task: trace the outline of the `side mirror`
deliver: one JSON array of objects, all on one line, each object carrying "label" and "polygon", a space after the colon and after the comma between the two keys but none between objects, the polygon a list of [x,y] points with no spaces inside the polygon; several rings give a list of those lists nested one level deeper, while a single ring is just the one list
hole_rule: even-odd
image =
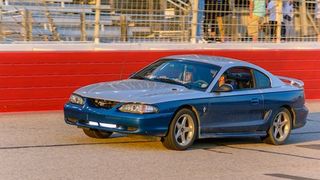
[{"label": "side mirror", "polygon": [[223,84],[223,85],[217,88],[214,92],[229,92],[233,91],[233,86],[229,84]]}]

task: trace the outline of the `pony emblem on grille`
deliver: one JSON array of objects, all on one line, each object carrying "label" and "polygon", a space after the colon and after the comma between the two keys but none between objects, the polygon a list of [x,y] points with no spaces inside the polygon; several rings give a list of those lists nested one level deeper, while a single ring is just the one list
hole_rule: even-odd
[{"label": "pony emblem on grille", "polygon": [[93,105],[97,107],[101,107],[109,109],[113,108],[113,107],[119,103],[120,102],[106,100],[96,99],[92,99]]}]

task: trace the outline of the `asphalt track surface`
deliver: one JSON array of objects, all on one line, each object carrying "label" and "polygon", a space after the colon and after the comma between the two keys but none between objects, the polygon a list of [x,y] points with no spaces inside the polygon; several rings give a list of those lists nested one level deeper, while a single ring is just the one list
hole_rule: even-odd
[{"label": "asphalt track surface", "polygon": [[87,138],[80,129],[64,124],[62,111],[50,112],[18,113],[0,114],[0,179],[6,180],[13,179],[133,179],[263,179],[320,180],[320,102],[310,104],[310,112],[307,125],[303,128],[293,131],[287,145],[275,146],[262,143],[259,138],[227,138],[198,140],[188,151],[173,151],[165,149],[157,138],[148,138],[137,136],[127,136],[115,134],[109,139],[99,140]]}]

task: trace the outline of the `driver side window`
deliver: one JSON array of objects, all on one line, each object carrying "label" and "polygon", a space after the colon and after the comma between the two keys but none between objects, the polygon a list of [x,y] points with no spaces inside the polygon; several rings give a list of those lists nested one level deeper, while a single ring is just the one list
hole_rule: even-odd
[{"label": "driver side window", "polygon": [[241,90],[245,90],[254,89],[255,87],[255,85],[253,75],[253,70],[249,68],[243,67],[234,67],[229,69],[225,72],[223,74],[219,79],[218,82],[218,87],[224,84],[228,84],[232,86],[234,91]]}]

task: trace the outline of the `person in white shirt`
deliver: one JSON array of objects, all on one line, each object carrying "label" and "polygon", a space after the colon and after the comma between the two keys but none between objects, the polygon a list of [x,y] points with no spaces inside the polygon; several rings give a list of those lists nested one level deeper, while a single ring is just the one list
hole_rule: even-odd
[{"label": "person in white shirt", "polygon": [[294,31],[294,13],[293,4],[293,0],[288,0],[283,2],[283,10],[282,8],[283,16],[283,20],[285,27],[285,35],[287,40],[288,40],[294,37],[295,32]]},{"label": "person in white shirt", "polygon": [[282,15],[280,18],[280,22],[277,22],[276,16],[277,12],[276,11],[276,2],[277,4],[276,0],[271,0],[268,4],[267,8],[267,12],[269,16],[270,33],[270,37],[273,42],[276,38],[277,31],[277,27],[278,23],[281,23],[281,37],[284,37],[286,32],[285,31],[285,27],[283,23],[283,19]]}]

